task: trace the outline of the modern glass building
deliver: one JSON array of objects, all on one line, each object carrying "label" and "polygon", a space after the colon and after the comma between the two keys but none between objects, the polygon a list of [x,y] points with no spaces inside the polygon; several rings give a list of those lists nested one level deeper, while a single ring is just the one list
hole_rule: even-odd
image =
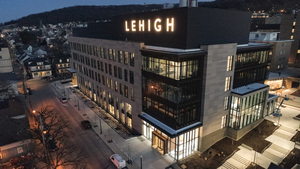
[{"label": "modern glass building", "polygon": [[104,109],[107,113],[134,133],[142,135],[150,141],[152,147],[163,155],[168,154],[176,160],[186,157],[196,151],[202,152],[224,137],[229,137],[236,140],[244,132],[250,131],[254,125],[260,122],[266,114],[268,100],[268,85],[258,83],[264,81],[267,74],[267,58],[272,45],[248,43],[251,13],[203,8],[175,8],[171,9],[116,16],[111,22],[95,23],[91,24],[86,28],[73,28],[73,36],[68,38],[71,44],[72,56],[72,68],[76,70],[79,88]]}]

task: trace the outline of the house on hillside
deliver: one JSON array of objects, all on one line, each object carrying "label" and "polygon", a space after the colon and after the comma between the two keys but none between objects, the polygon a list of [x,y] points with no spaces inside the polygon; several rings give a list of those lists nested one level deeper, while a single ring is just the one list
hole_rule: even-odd
[{"label": "house on hillside", "polygon": [[47,76],[51,76],[52,75],[51,68],[51,64],[47,59],[46,57],[41,57],[43,58],[34,58],[30,61],[28,62],[28,66],[27,64],[29,74],[33,77],[31,78],[39,78]]},{"label": "house on hillside", "polygon": [[55,71],[55,74],[68,73],[68,70],[66,70],[70,68],[70,57],[66,57],[68,56],[64,57],[55,57],[53,60],[53,64],[52,64],[54,73]]},{"label": "house on hillside", "polygon": [[47,51],[41,50],[43,49],[39,49],[35,52],[33,53],[38,57],[43,57],[47,55]]},{"label": "house on hillside", "polygon": [[0,39],[0,73],[6,73],[11,72],[13,71],[12,67],[12,63],[11,61],[9,49],[7,43],[4,39]]}]

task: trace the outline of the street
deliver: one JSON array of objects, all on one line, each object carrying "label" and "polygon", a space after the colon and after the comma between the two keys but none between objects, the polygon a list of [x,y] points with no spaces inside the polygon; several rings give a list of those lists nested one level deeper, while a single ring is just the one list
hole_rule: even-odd
[{"label": "street", "polygon": [[64,104],[60,102],[56,95],[57,93],[54,92],[53,88],[50,83],[45,80],[38,79],[36,80],[31,80],[27,81],[27,87],[30,87],[32,91],[32,95],[30,95],[31,104],[33,109],[37,111],[39,110],[41,106],[45,106],[49,105],[52,106],[55,111],[60,113],[63,118],[67,119],[75,135],[69,140],[74,143],[76,147],[83,150],[88,156],[86,160],[87,164],[87,168],[115,168],[114,164],[108,159],[113,153],[109,147],[91,130],[83,130],[79,123],[83,120],[77,113],[75,113],[73,108],[67,103]]}]

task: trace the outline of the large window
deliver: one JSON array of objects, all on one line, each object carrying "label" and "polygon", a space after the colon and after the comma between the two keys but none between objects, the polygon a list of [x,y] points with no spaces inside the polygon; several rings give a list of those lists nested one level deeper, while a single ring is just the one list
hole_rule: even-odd
[{"label": "large window", "polygon": [[143,90],[149,92],[149,93],[170,101],[174,103],[182,103],[198,99],[198,95],[197,95],[199,87],[198,83],[200,82],[198,81],[190,82],[186,82],[178,87],[173,86],[165,83],[159,82],[155,80],[147,78],[143,78],[143,87],[142,85]]},{"label": "large window", "polygon": [[118,67],[118,71],[119,79],[122,79],[122,68]]},{"label": "large window", "polygon": [[151,57],[143,56],[143,70],[147,71],[163,76],[178,80],[195,77],[197,77],[198,72],[199,60],[193,60],[177,62],[168,60],[155,58]]},{"label": "large window", "polygon": [[231,71],[233,66],[233,56],[228,56],[227,67],[227,71]]},{"label": "large window", "polygon": [[226,77],[225,84],[225,91],[229,91],[230,89],[231,79],[230,75],[229,77]]},{"label": "large window", "polygon": [[128,52],[124,52],[124,64],[126,64],[127,66],[128,62]]},{"label": "large window", "polygon": [[134,53],[130,53],[130,66],[133,66],[134,68]]},{"label": "large window", "polygon": [[125,84],[124,87],[124,96],[128,98],[128,88]]},{"label": "large window", "polygon": [[231,104],[230,109],[228,126],[234,129],[240,129],[258,120],[259,119],[263,118],[265,100],[266,98],[267,91],[264,91],[257,93],[247,97],[243,98],[238,97],[234,96],[231,97]]},{"label": "large window", "polygon": [[224,110],[228,110],[229,100],[229,96],[226,96],[224,100]]},{"label": "large window", "polygon": [[122,58],[123,60],[123,55],[122,51],[118,51],[118,60],[121,64],[123,61]]},{"label": "large window", "polygon": [[117,66],[114,66],[114,76],[117,77],[118,72],[117,74],[118,69],[117,71]]},{"label": "large window", "polygon": [[125,68],[124,70],[124,79],[127,83],[128,79],[128,72]]},{"label": "large window", "polygon": [[109,60],[112,60],[112,49],[108,49]]},{"label": "large window", "polygon": [[130,71],[129,70],[130,74],[129,73],[130,77],[130,83],[133,84],[134,84],[134,72]]},{"label": "large window", "polygon": [[238,54],[235,59],[235,69],[243,68],[245,67],[254,66],[262,64],[266,64],[268,59],[269,50],[265,50],[263,51],[258,51],[246,53]]}]

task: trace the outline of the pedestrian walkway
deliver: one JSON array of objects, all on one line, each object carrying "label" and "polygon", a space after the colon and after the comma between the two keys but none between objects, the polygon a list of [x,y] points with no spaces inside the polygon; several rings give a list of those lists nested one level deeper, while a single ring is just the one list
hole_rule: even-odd
[{"label": "pedestrian walkway", "polygon": [[[68,88],[72,85],[69,83],[64,84],[52,82],[51,85],[54,91],[63,94],[63,92],[66,92],[66,96],[70,99],[68,101],[70,106],[85,120],[89,120],[92,124],[92,128],[95,132],[111,149],[114,153],[119,154],[123,157],[126,161],[130,159],[133,161],[133,165],[127,164],[128,168],[136,169],[141,167],[141,163],[143,168],[150,169],[165,168],[176,162],[168,155],[163,155],[159,153],[156,149],[152,148],[150,141],[145,138],[141,139],[137,137],[133,137],[127,140],[122,137],[113,129],[97,114],[89,107],[76,95]],[[179,168],[176,164],[174,168]],[[78,111],[78,102],[80,107]],[[100,133],[102,129],[102,134]],[[138,137],[143,137],[142,135]]]},{"label": "pedestrian walkway", "polygon": [[254,163],[264,168],[268,168],[271,163],[277,164],[277,165],[281,163],[284,158],[294,149],[295,145],[295,143],[289,140],[296,134],[296,131],[292,128],[285,126],[280,126],[273,134],[266,138],[266,140],[270,142],[270,144],[261,154],[243,146],[238,147],[240,150],[236,152],[233,156],[226,160],[219,168],[220,169],[242,169],[246,168],[252,163]]}]

